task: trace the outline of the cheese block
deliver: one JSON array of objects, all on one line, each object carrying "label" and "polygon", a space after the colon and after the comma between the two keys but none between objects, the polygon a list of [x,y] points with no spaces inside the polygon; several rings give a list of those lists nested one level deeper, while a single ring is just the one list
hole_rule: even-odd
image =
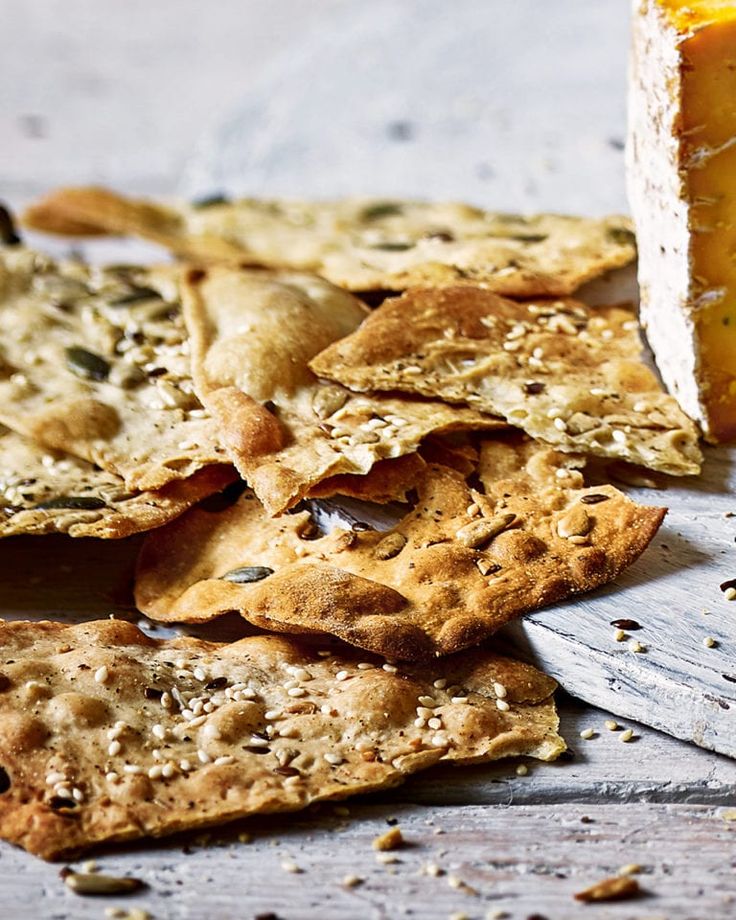
[{"label": "cheese block", "polygon": [[664,381],[687,413],[699,423],[709,441],[724,441],[736,438],[736,0],[635,0],[627,157],[628,193],[637,233],[643,323]]}]

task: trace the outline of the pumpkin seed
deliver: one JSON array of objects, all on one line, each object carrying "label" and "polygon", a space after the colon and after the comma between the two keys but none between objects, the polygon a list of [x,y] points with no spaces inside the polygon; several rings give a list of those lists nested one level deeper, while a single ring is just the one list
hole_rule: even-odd
[{"label": "pumpkin seed", "polygon": [[99,498],[91,496],[60,496],[35,505],[36,510],[55,510],[59,509],[78,510],[98,510],[106,507],[105,501]]},{"label": "pumpkin seed", "polygon": [[83,378],[98,381],[103,381],[107,379],[111,369],[110,364],[102,357],[79,346],[72,346],[65,349],[67,366],[72,372]]},{"label": "pumpkin seed", "polygon": [[407,539],[403,534],[397,533],[392,533],[383,538],[375,547],[374,555],[381,560],[387,560],[393,558],[399,554],[407,543]]},{"label": "pumpkin seed", "polygon": [[238,479],[220,492],[212,495],[202,501],[199,505],[199,509],[212,513],[218,513],[232,506],[241,496],[247,487],[244,481]]},{"label": "pumpkin seed", "polygon": [[366,221],[376,220],[384,217],[401,215],[402,209],[400,204],[392,202],[377,202],[364,208],[360,214],[359,219]]},{"label": "pumpkin seed", "polygon": [[515,241],[529,243],[536,243],[545,241],[548,237],[546,234],[515,234],[509,237]]},{"label": "pumpkin seed", "polygon": [[592,526],[592,522],[586,511],[580,505],[576,505],[558,520],[556,529],[559,536],[567,539],[578,536],[584,536],[588,534]]},{"label": "pumpkin seed", "polygon": [[230,201],[229,197],[222,193],[215,193],[197,198],[191,201],[191,207],[195,209],[205,209],[214,206],[228,204]]},{"label": "pumpkin seed", "polygon": [[243,566],[231,570],[220,577],[220,580],[225,580],[237,584],[243,584],[255,582],[265,579],[275,572],[272,568],[265,566]]},{"label": "pumpkin seed", "polygon": [[375,250],[390,251],[405,251],[413,248],[414,244],[413,242],[392,242],[388,241],[386,242],[378,243],[371,246],[370,248]]},{"label": "pumpkin seed", "polygon": [[0,241],[4,245],[11,246],[21,244],[21,239],[17,233],[13,218],[9,210],[0,204]]},{"label": "pumpkin seed", "polygon": [[588,504],[596,504],[608,500],[609,496],[605,494],[601,493],[588,493],[580,498],[581,503]]},{"label": "pumpkin seed", "polygon": [[633,232],[623,227],[614,227],[607,230],[607,235],[610,240],[621,245],[629,245],[634,246],[636,242],[635,236]]},{"label": "pumpkin seed", "polygon": [[516,518],[515,513],[504,513],[489,519],[478,519],[457,530],[456,538],[465,545],[471,548],[479,548],[488,543],[512,524]]},{"label": "pumpkin seed", "polygon": [[543,382],[533,381],[529,382],[525,383],[523,388],[525,393],[528,395],[537,395],[545,391],[545,385]]},{"label": "pumpkin seed", "polygon": [[7,792],[11,786],[11,781],[9,776],[7,772],[4,768],[0,766],[0,794]]},{"label": "pumpkin seed", "polygon": [[132,877],[118,877],[95,873],[78,873],[67,870],[61,873],[64,882],[69,889],[80,895],[117,895],[135,892],[143,888],[145,884],[142,880]]}]

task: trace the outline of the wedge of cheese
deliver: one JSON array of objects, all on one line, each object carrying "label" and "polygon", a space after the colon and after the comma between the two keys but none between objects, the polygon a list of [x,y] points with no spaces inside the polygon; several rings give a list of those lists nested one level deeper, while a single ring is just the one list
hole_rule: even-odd
[{"label": "wedge of cheese", "polygon": [[635,0],[627,157],[628,192],[637,232],[643,322],[665,384],[678,398],[684,410],[701,425],[708,440],[721,441],[736,439],[736,0]]}]

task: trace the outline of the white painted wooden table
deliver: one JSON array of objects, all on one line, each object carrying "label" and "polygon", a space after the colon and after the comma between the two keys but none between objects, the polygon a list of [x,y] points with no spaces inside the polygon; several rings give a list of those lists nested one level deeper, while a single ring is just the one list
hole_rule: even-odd
[{"label": "white painted wooden table", "polygon": [[[195,194],[223,187],[256,194],[332,195],[357,192],[463,198],[496,208],[596,212],[624,210],[622,155],[627,17],[622,0],[454,0],[377,0],[367,5],[356,0],[220,0],[216,5],[180,0],[175,4],[86,0],[0,0],[0,20],[5,27],[4,80],[0,82],[0,195],[17,205],[59,182],[101,181],[131,192]],[[274,915],[283,919],[490,916],[638,920],[734,917],[735,761],[634,724],[637,740],[625,745],[603,726],[611,714],[562,697],[563,731],[576,755],[572,761],[530,766],[529,776],[516,776],[514,763],[465,770],[435,769],[384,796],[349,804],[349,815],[331,808],[276,820],[255,820],[204,845],[191,839],[106,852],[98,858],[103,870],[142,877],[150,888],[128,900],[81,899],[64,890],[56,868],[0,845],[0,916],[66,920],[102,918],[105,906],[143,906],[157,919],[226,920]],[[597,658],[581,662],[578,691],[599,687],[603,704],[613,654],[625,665],[626,650],[613,644],[606,609],[646,621],[634,608],[646,584],[671,601],[646,609],[650,661],[655,671],[661,647],[678,638],[700,651],[703,634],[726,636],[736,611],[721,600],[714,580],[734,549],[726,488],[733,463],[723,451],[708,459],[717,485],[695,488],[688,508],[671,515],[653,550],[613,588],[573,607],[589,617]],[[0,545],[0,607],[4,613],[87,617],[126,607],[136,540],[113,545],[46,538],[5,540]],[[615,905],[581,906],[571,894],[629,862],[641,863],[645,899]],[[538,658],[556,659],[564,640],[559,608],[532,615],[519,630]],[[396,817],[411,844],[392,866],[376,863],[369,841]],[[734,649],[724,641],[709,660],[731,674]],[[683,629],[670,635],[658,625],[672,611]],[[449,875],[464,880],[477,895],[450,887]],[[446,871],[436,879],[421,872],[430,861]],[[356,889],[341,886],[347,873],[365,878]],[[669,487],[663,501],[678,505],[680,489]],[[629,713],[656,722],[650,706]],[[285,873],[282,861],[295,861],[302,873]],[[127,244],[122,255],[135,259],[141,248]],[[589,726],[598,734],[588,742],[578,737]],[[687,552],[684,572],[671,562]]]}]

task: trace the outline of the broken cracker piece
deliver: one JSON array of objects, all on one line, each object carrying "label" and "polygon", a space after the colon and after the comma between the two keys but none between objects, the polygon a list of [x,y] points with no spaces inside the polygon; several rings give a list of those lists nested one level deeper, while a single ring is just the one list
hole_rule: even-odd
[{"label": "broken cracker piece", "polygon": [[417,284],[436,286],[479,282],[489,289],[511,296],[557,296],[571,293],[587,281],[631,262],[637,254],[630,219],[616,215],[597,219],[549,214],[526,216],[485,211],[465,204],[367,199],[324,201],[258,200],[225,201],[221,198],[189,204],[170,205],[126,198],[100,187],[60,188],[32,206],[24,214],[25,225],[47,232],[72,234],[99,233],[133,234],[157,242],[188,258],[240,262],[315,272],[336,284],[357,291],[398,291]]},{"label": "broken cracker piece", "polygon": [[372,313],[355,333],[329,347],[310,362],[314,372],[356,390],[386,390],[408,392],[469,406],[503,418],[526,433],[558,449],[623,460],[673,475],[699,474],[702,459],[695,426],[680,409],[675,399],[663,391],[653,371],[642,361],[638,322],[633,311],[619,307],[590,308],[573,300],[519,303],[502,298],[483,288],[458,287],[442,289],[415,289],[389,300]]},{"label": "broken cracker piece", "polygon": [[594,884],[582,891],[575,893],[574,898],[579,901],[590,903],[608,901],[623,900],[638,897],[642,892],[638,881],[630,876],[611,877]]},{"label": "broken cracker piece", "polygon": [[[396,785],[409,774],[443,760],[463,763],[523,755],[553,760],[564,748],[552,697],[555,682],[532,667],[482,650],[430,665],[388,673],[379,661],[340,652],[324,657],[297,641],[271,635],[249,637],[228,645],[187,638],[156,641],[125,621],[105,620],[71,626],[49,622],[0,622],[0,836],[47,860],[82,851],[100,843],[162,836],[193,828],[220,825],[247,815],[300,810],[317,801],[338,799]],[[415,725],[417,701],[431,693],[444,726],[441,734]],[[439,678],[466,688],[468,703],[460,707],[433,684]],[[505,713],[497,711],[490,686],[502,679],[514,705]]]},{"label": "broken cracker piece", "polygon": [[[577,460],[516,436],[484,449],[485,494],[470,487],[456,470],[429,464],[417,483],[417,504],[389,531],[337,529],[317,539],[307,510],[270,520],[252,492],[246,492],[231,506],[216,513],[197,508],[146,538],[139,558],[135,589],[136,603],[150,618],[170,622],[204,622],[233,609],[257,626],[281,632],[325,632],[392,659],[420,659],[449,653],[476,644],[513,618],[531,610],[609,582],[638,557],[658,529],[666,511],[638,505],[611,486],[583,489],[581,474],[570,467]],[[501,477],[489,478],[488,469],[503,469]],[[504,450],[503,464],[490,458]]]}]

